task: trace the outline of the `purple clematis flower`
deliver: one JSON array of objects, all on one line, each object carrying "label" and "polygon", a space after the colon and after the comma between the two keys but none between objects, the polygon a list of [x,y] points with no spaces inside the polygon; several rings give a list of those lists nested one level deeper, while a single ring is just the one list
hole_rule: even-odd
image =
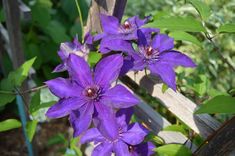
[{"label": "purple clematis flower", "polygon": [[111,83],[115,81],[119,74],[121,68],[123,64],[123,57],[118,54],[112,55],[102,59],[96,66],[93,73],[90,68],[86,61],[82,58],[74,54],[70,54],[67,63],[68,72],[72,79],[57,78],[52,80],[47,81],[46,83],[50,90],[53,94],[60,98],[59,102],[51,107],[49,109],[46,114],[49,118],[56,118],[63,117],[70,114],[70,121],[75,130],[74,137],[79,135],[86,130],[87,130],[91,123],[93,117],[97,117],[100,122],[100,128],[105,130],[115,128],[114,121],[115,120],[113,111],[114,110],[110,108],[126,108],[130,107],[139,103],[139,100],[122,85],[117,85],[110,89]]},{"label": "purple clematis flower", "polygon": [[174,42],[173,38],[171,38],[164,34],[157,34],[152,38],[150,34],[146,36],[143,32],[139,30],[138,33],[138,47],[137,52],[133,53],[132,55],[134,59],[134,65],[133,70],[142,70],[146,68],[150,70],[152,74],[160,76],[160,77],[168,86],[174,90],[176,90],[175,76],[174,67],[179,66],[189,67],[193,67],[197,66],[195,64],[189,57],[182,53],[171,49],[175,48],[174,47]]},{"label": "purple clematis flower", "polygon": [[151,150],[154,148],[153,144],[149,143],[146,144],[142,143],[145,137],[148,133],[148,130],[138,123],[136,123],[128,124],[130,120],[133,113],[133,109],[131,108],[127,108],[125,109],[120,109],[116,114],[116,123],[118,126],[118,130],[111,132],[115,134],[115,137],[111,137],[104,131],[100,131],[96,128],[92,128],[85,132],[83,136],[81,138],[81,143],[85,143],[95,141],[93,142],[97,145],[95,148],[92,153],[92,156],[111,156],[112,153],[115,153],[116,156],[136,156],[136,154],[143,154],[143,156],[147,156],[153,153],[152,152],[148,150]]},{"label": "purple clematis flower", "polygon": [[84,43],[82,44],[79,42],[77,36],[75,37],[74,38],[73,42],[67,42],[61,43],[60,47],[60,51],[59,49],[58,54],[63,62],[56,67],[53,72],[61,72],[66,70],[67,68],[67,60],[69,56],[69,54],[75,54],[82,57],[87,57],[87,56],[92,48],[93,48],[92,44],[93,42],[93,38],[89,31],[85,36],[84,39]]},{"label": "purple clematis flower", "polygon": [[[98,40],[102,38],[114,39],[129,40],[134,40],[138,38],[137,34],[137,30],[142,26],[148,22],[150,17],[149,16],[142,20],[137,16],[132,17],[127,19],[123,24],[120,24],[118,19],[117,18],[113,16],[109,16],[102,14],[100,16],[103,33],[99,34],[95,36],[95,40]],[[155,30],[159,31],[158,29]]]}]

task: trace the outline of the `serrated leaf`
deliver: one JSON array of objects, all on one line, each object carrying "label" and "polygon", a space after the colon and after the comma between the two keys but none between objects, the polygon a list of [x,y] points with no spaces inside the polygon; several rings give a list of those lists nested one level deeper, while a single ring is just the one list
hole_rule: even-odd
[{"label": "serrated leaf", "polygon": [[198,110],[194,113],[196,114],[207,113],[235,113],[235,98],[230,96],[223,95],[219,95],[209,100],[200,106]]},{"label": "serrated leaf", "polygon": [[92,66],[93,66],[99,61],[102,56],[100,53],[96,52],[90,52],[88,56],[88,63]]},{"label": "serrated leaf", "polygon": [[147,27],[153,27],[162,29],[165,28],[171,31],[175,31],[177,30],[189,32],[206,32],[206,29],[202,26],[201,22],[191,17],[178,17],[172,16],[174,17],[169,17],[163,18],[156,20],[153,22],[146,25],[144,26]]},{"label": "serrated leaf", "polygon": [[36,131],[37,125],[38,122],[35,120],[31,120],[33,121],[28,121],[26,127],[26,131],[29,141],[31,142]]},{"label": "serrated leaf", "polygon": [[198,12],[203,20],[206,20],[210,15],[210,10],[209,6],[200,0],[188,0],[189,4],[190,2]]},{"label": "serrated leaf", "polygon": [[15,119],[7,119],[7,120],[0,122],[0,132],[1,132],[17,128],[21,127],[21,122]]},{"label": "serrated leaf", "polygon": [[170,36],[174,38],[175,40],[186,41],[193,43],[200,47],[202,47],[202,46],[200,42],[197,38],[190,34],[186,32],[180,31],[176,31],[174,32],[170,32],[169,35]]},{"label": "serrated leaf", "polygon": [[36,92],[33,96],[30,103],[29,110],[31,114],[38,110],[39,109],[40,101],[40,90]]},{"label": "serrated leaf", "polygon": [[158,156],[191,156],[192,154],[190,150],[191,149],[189,149],[183,145],[177,144],[166,144],[168,145],[161,146],[157,148],[156,149],[155,151],[157,152]]},{"label": "serrated leaf", "polygon": [[235,33],[235,24],[225,24],[221,26],[217,29],[217,32],[222,33]]}]

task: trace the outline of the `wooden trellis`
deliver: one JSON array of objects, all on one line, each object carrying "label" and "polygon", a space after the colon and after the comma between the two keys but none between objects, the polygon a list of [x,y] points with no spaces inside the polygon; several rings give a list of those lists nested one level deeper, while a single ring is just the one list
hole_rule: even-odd
[{"label": "wooden trellis", "polygon": [[[144,72],[139,72],[135,75],[134,72],[130,72],[125,76],[120,79],[120,83],[125,84],[131,91],[138,87],[145,89],[148,93],[159,100],[161,104],[196,133],[198,134],[206,140],[204,144],[200,147],[198,147],[191,142],[186,136],[179,132],[162,131],[163,128],[172,124],[143,101],[135,107],[135,113],[141,121],[143,121],[154,133],[163,138],[166,143],[175,143],[184,144],[191,149],[194,154],[202,156],[209,155],[217,155],[222,156],[234,153],[235,147],[235,117],[223,125],[211,116],[207,114],[195,115],[192,113],[197,109],[197,105],[189,99],[184,96],[180,93],[169,89],[164,93],[162,93],[162,83],[158,80],[150,75],[146,76]],[[7,31],[1,24],[0,27],[1,37],[5,42],[5,47],[8,51],[15,68],[25,61],[24,59],[21,41],[20,20],[20,15],[29,21],[30,15],[30,9],[21,2],[15,4],[15,0],[3,0],[5,10],[7,17]],[[99,14],[101,13],[115,16],[121,20],[127,0],[92,0],[87,22],[86,31],[92,30],[98,32],[103,31],[100,25]],[[0,50],[3,48],[1,43]]]}]

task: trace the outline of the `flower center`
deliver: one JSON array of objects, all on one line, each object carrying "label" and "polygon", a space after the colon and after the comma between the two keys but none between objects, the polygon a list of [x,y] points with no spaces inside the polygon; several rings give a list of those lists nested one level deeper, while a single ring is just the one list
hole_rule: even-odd
[{"label": "flower center", "polygon": [[146,54],[147,56],[151,56],[152,55],[154,50],[153,49],[152,47],[147,47],[146,50]]},{"label": "flower center", "polygon": [[125,21],[123,25],[122,25],[124,29],[130,29],[131,27],[131,25],[129,21]]},{"label": "flower center", "polygon": [[129,152],[132,153],[134,151],[134,147],[130,145],[128,147]]},{"label": "flower center", "polygon": [[98,101],[100,99],[101,95],[101,91],[100,87],[95,85],[96,86],[90,86],[85,89],[83,93],[84,93],[84,94],[88,99]]}]

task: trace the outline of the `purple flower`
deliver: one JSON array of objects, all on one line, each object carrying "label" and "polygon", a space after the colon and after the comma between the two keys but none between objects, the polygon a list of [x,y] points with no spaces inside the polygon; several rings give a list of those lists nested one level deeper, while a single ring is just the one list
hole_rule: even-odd
[{"label": "purple flower", "polygon": [[[81,143],[85,143],[95,141],[93,142],[97,145],[95,148],[92,153],[92,156],[111,156],[112,152],[116,154],[118,156],[135,156],[135,154],[140,153],[144,151],[146,152],[145,155],[147,156],[147,153],[152,153],[147,151],[150,149],[154,149],[149,146],[153,145],[146,146],[146,144],[141,144],[148,133],[148,132],[144,127],[137,123],[128,124],[131,118],[133,111],[133,109],[129,108],[126,109],[120,109],[116,114],[116,123],[118,126],[116,130],[112,132],[116,135],[111,136],[104,131],[100,131],[96,128],[92,128],[85,132],[83,136],[81,138]],[[95,122],[96,125],[99,125],[99,122]],[[141,150],[140,147],[144,147]]]},{"label": "purple flower", "polygon": [[164,34],[157,34],[152,38],[150,34],[146,35],[141,31],[139,29],[138,34],[138,47],[137,52],[133,53],[132,55],[134,59],[134,65],[133,70],[142,70],[146,68],[150,70],[152,74],[160,76],[164,83],[165,82],[171,89],[176,90],[175,76],[174,67],[179,66],[190,67],[194,67],[196,66],[194,62],[187,56],[186,55],[174,50],[172,50],[174,47],[174,42],[173,38],[171,38]]},{"label": "purple flower", "polygon": [[117,18],[113,16],[109,16],[102,14],[100,16],[103,33],[99,34],[96,37],[95,35],[95,40],[99,40],[99,39],[107,37],[110,39],[114,39],[129,40],[134,40],[138,38],[137,33],[137,31],[138,29],[149,21],[149,17],[146,17],[146,18],[142,20],[137,16],[132,17],[127,19],[123,24],[120,24],[118,19]]},{"label": "purple flower", "polygon": [[75,37],[74,38],[73,42],[67,42],[61,43],[60,47],[60,51],[59,49],[58,54],[63,62],[56,67],[53,72],[58,72],[65,71],[67,68],[67,60],[70,54],[75,54],[82,57],[86,57],[89,53],[92,48],[93,48],[92,45],[93,39],[92,35],[88,32],[85,36],[84,39],[84,43],[82,44],[79,42],[77,36]]},{"label": "purple flower", "polygon": [[68,72],[72,79],[57,78],[52,80],[47,81],[46,83],[50,90],[53,94],[60,98],[59,102],[51,107],[49,109],[46,114],[49,118],[57,118],[65,116],[70,114],[70,121],[75,130],[74,137],[79,135],[86,130],[87,130],[91,123],[93,117],[96,117],[100,120],[101,128],[108,129],[112,130],[112,124],[115,129],[114,120],[115,120],[113,111],[114,110],[110,108],[127,108],[139,103],[139,100],[133,95],[127,89],[121,85],[117,85],[110,89],[111,83],[115,81],[119,74],[121,68],[123,64],[123,58],[121,55],[117,54],[109,56],[101,60],[96,66],[93,73],[90,68],[86,61],[82,58],[74,54],[70,54],[67,63]]}]

